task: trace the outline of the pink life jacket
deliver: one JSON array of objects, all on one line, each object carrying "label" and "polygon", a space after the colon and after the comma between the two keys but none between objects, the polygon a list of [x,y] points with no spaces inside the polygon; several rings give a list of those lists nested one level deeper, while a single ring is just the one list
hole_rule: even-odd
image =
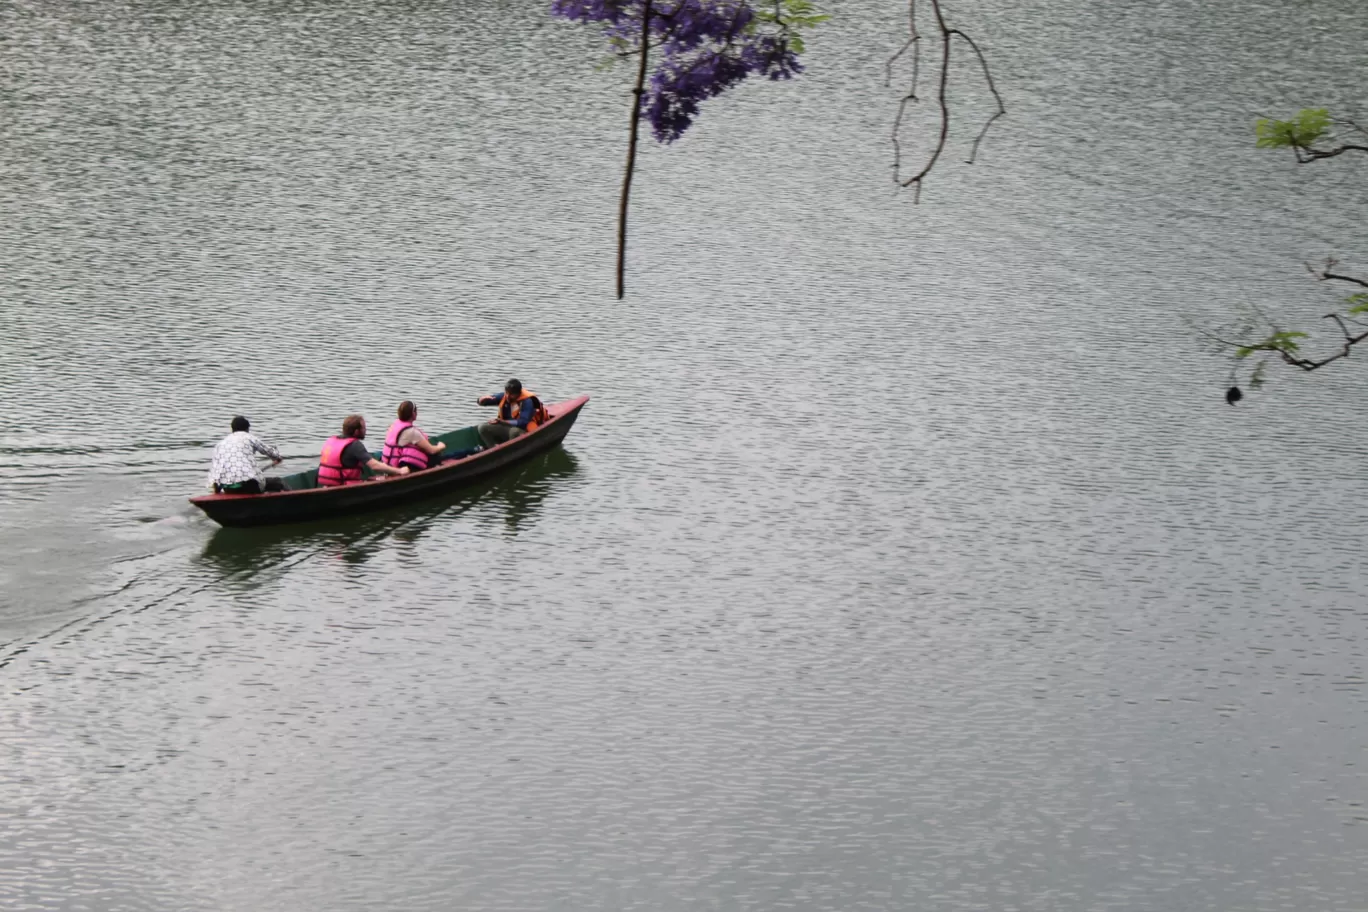
[{"label": "pink life jacket", "polygon": [[398,441],[403,432],[407,429],[414,426],[413,422],[396,420],[389,428],[382,453],[382,461],[397,468],[407,464],[413,470],[422,470],[429,466],[429,455],[416,446],[410,445],[399,446]]},{"label": "pink life jacket", "polygon": [[362,481],[362,469],[360,465],[350,468],[344,468],[341,459],[343,451],[355,438],[335,436],[325,442],[322,449],[317,478],[319,486],[338,486]]}]

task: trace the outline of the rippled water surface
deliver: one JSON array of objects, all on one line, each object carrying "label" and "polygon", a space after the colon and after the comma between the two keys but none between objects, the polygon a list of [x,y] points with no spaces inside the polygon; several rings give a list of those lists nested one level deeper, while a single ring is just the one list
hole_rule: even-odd
[{"label": "rippled water surface", "polygon": [[[900,4],[851,0],[812,43],[807,76],[710,101],[696,129],[670,149],[648,148],[639,175],[628,300],[611,299],[612,226],[625,123],[626,73],[594,73],[598,42],[528,2],[10,2],[0,5],[0,903],[6,909],[1358,910],[1368,887],[1365,520],[1364,369],[1352,363],[1310,378],[1286,375],[1236,410],[1221,402],[1225,366],[1203,353],[1184,320],[1208,326],[1250,302],[1311,325],[1335,300],[1300,264],[1327,254],[1363,255],[1366,162],[1343,159],[1303,168],[1252,146],[1251,119],[1319,103],[1361,115],[1368,23],[1356,3],[955,3],[953,13],[989,51],[1009,107],[973,168],[960,163],[986,99],[964,70],[962,134],[917,205],[890,190],[888,133],[899,90],[883,86],[883,61],[899,46]],[[184,500],[202,487],[209,446],[240,411],[301,470],[349,411],[380,427],[405,396],[438,431],[478,420],[474,399],[513,374],[550,400],[593,396],[564,447],[447,498],[340,522],[262,531],[219,530]]]}]

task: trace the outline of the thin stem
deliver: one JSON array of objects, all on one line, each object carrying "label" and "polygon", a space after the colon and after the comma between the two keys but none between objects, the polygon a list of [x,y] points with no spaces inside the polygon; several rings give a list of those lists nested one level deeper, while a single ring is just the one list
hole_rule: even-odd
[{"label": "thin stem", "polygon": [[622,300],[625,294],[625,262],[629,200],[638,144],[640,115],[646,75],[648,66],[649,36],[653,0],[645,0],[642,18],[641,53],[636,82],[633,91],[633,100],[627,157],[620,200],[618,235],[618,251],[616,271],[616,283],[617,299]]},{"label": "thin stem", "polygon": [[1358,285],[1362,287],[1368,288],[1368,281],[1357,277],[1333,273],[1324,270],[1321,275],[1322,280],[1333,280],[1342,281]]},{"label": "thin stem", "polygon": [[902,176],[902,150],[900,136],[909,105],[918,101],[917,88],[920,37],[915,20],[915,0],[909,0],[909,39],[886,64],[886,72],[891,82],[892,65],[910,49],[913,55],[913,82],[910,90],[901,101],[893,124],[892,137],[895,182],[902,186],[914,188],[914,203],[919,202],[923,181],[937,164],[947,145],[951,118],[951,109],[948,99],[948,87],[953,39],[957,37],[966,42],[977,57],[986,83],[998,109],[984,122],[973,143],[968,163],[975,161],[981,144],[994,122],[1006,113],[1005,103],[995,83],[986,57],[976,41],[966,33],[947,24],[941,0],[929,0],[935,24],[935,31],[939,34],[942,55],[937,88],[939,131],[935,145],[924,165],[916,174],[904,180]]},{"label": "thin stem", "polygon": [[1005,105],[993,79],[985,56],[975,41],[967,34],[957,29],[952,29],[951,34],[956,35],[968,43],[978,57],[987,84],[998,105],[998,109],[984,124],[974,143],[967,163],[971,164],[975,161],[980,144],[995,120],[1006,113]]},{"label": "thin stem", "polygon": [[1312,161],[1336,157],[1348,151],[1355,151],[1368,153],[1368,146],[1353,144],[1343,144],[1328,150],[1320,150],[1303,147],[1298,147],[1298,160],[1302,163],[1308,163]]},{"label": "thin stem", "polygon": [[947,141],[950,123],[950,112],[947,100],[947,91],[951,53],[950,33],[945,25],[938,0],[930,0],[942,39],[942,58],[937,97],[940,117],[940,128],[937,143],[929,159],[921,170],[911,178],[902,182],[902,187],[916,186],[918,192],[913,201],[919,201],[921,181],[933,168],[943,151]]},{"label": "thin stem", "polygon": [[1208,333],[1203,334],[1225,346],[1253,351],[1266,351],[1277,356],[1286,363],[1308,372],[1313,371],[1350,356],[1353,347],[1368,339],[1368,331],[1356,334],[1352,333],[1339,313],[1329,313],[1322,318],[1335,321],[1345,340],[1336,353],[1320,359],[1300,357],[1293,352],[1276,344],[1259,344],[1248,346]]},{"label": "thin stem", "polygon": [[913,50],[913,77],[909,94],[915,101],[917,79],[918,57],[917,51],[920,38],[916,25],[916,11],[915,0],[909,0],[909,38],[904,44],[885,64],[886,76],[886,86],[891,86],[893,65],[909,50]]},{"label": "thin stem", "polygon": [[909,104],[918,102],[917,92],[920,64],[920,46],[921,36],[917,28],[916,11],[916,0],[909,0],[908,11],[909,39],[886,64],[886,85],[891,85],[893,64],[910,49],[912,53],[912,73],[908,91],[901,100],[891,133],[891,140],[894,152],[893,175],[895,184],[901,183],[902,157],[900,135],[904,118]]}]

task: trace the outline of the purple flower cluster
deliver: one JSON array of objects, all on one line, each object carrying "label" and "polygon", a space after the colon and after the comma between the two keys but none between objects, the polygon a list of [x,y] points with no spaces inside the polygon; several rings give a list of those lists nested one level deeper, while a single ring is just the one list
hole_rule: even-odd
[{"label": "purple flower cluster", "polygon": [[[803,70],[784,32],[759,20],[748,0],[653,0],[650,4],[649,43],[657,61],[643,100],[642,117],[651,123],[656,140],[667,143],[679,138],[693,122],[702,101],[718,95],[752,75],[765,76],[773,80],[790,78]],[[647,0],[552,0],[552,14],[574,21],[598,23],[617,49],[639,51]]]}]

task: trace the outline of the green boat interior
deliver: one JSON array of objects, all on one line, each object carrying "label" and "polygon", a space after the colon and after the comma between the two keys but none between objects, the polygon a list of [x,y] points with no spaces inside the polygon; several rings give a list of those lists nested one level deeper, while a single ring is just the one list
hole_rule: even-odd
[{"label": "green boat interior", "polygon": [[[481,444],[475,425],[438,435],[429,435],[432,443],[445,442],[447,452],[458,452],[472,449]],[[286,489],[293,491],[317,488],[317,468],[281,477]],[[376,475],[370,469],[363,467],[363,477],[370,478]],[[370,454],[377,459],[381,459],[381,452],[377,450]]]}]

